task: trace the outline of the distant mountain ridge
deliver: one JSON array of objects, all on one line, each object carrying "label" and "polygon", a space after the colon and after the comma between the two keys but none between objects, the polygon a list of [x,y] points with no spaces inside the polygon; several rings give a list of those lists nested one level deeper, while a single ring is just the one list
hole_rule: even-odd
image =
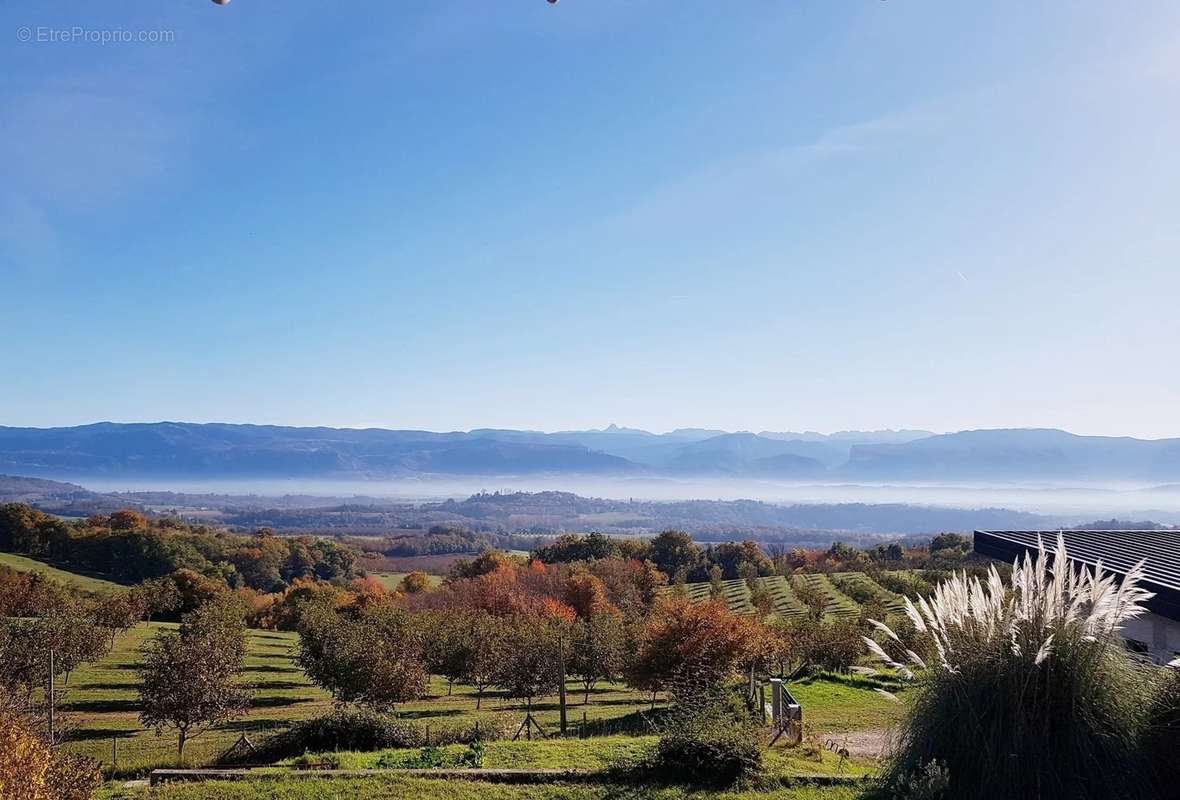
[{"label": "distant mountain ridge", "polygon": [[1180,473],[1180,439],[1143,440],[1126,437],[1081,436],[1054,429],[995,429],[966,431],[929,437],[899,444],[858,444],[851,448],[849,461],[839,472],[858,479],[923,480],[936,479],[1039,480],[1125,480],[1157,481],[1174,480]]},{"label": "distant mountain ridge", "polygon": [[821,433],[731,432],[687,428],[662,434],[613,426],[601,430],[546,432],[497,429],[446,432],[177,422],[103,424],[41,429],[0,426],[0,472],[50,478],[115,477],[190,478],[381,478],[442,475],[616,475],[748,477],[787,480],[939,481],[964,479],[997,481],[1076,480],[1180,482],[1180,439],[1143,440],[1126,437],[1081,436],[1054,429],[999,429],[937,434],[921,430]]}]

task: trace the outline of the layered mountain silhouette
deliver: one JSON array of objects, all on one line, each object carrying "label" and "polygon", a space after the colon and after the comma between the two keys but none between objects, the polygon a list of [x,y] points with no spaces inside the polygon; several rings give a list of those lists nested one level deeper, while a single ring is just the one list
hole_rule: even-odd
[{"label": "layered mountain silhouette", "polygon": [[1010,481],[1049,480],[1180,481],[1180,439],[1145,440],[1122,437],[1081,436],[1053,429],[978,430],[944,434],[916,431],[841,432],[834,434],[780,432],[734,433],[688,428],[663,434],[624,428],[550,433],[522,430],[481,429],[461,432],[161,422],[128,424],[110,423],[47,429],[0,427],[0,472],[44,477],[77,478],[92,476],[228,478],[336,477],[375,478],[421,475],[515,475],[538,474],[708,476],[744,476],[790,480],[977,480]]}]

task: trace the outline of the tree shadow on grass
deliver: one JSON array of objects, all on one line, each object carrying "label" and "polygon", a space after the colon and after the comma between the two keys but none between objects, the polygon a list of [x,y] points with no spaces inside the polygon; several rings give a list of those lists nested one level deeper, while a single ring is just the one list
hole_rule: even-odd
[{"label": "tree shadow on grass", "polygon": [[309,683],[292,681],[274,680],[272,681],[261,681],[252,683],[251,687],[256,690],[306,690],[312,688]]},{"label": "tree shadow on grass", "polygon": [[254,697],[250,704],[251,708],[286,707],[306,703],[313,702],[313,698],[265,697]]},{"label": "tree shadow on grass", "polygon": [[113,738],[124,739],[131,739],[139,734],[141,730],[120,730],[83,728],[70,731],[65,735],[65,741],[74,742],[104,740],[108,741]]},{"label": "tree shadow on grass", "polygon": [[[591,705],[583,705],[581,693],[567,695],[567,696],[567,709],[586,710],[593,707],[642,706],[649,705],[643,699],[635,698],[623,698],[604,700],[592,700]],[[551,711],[558,710],[560,706],[558,702],[538,702],[534,700],[531,708],[535,711]],[[527,707],[522,701],[521,703],[510,706],[513,710],[522,710]]]},{"label": "tree shadow on grass", "polygon": [[301,669],[297,667],[287,667],[259,665],[253,665],[242,667],[242,672],[273,673],[302,673]]},{"label": "tree shadow on grass", "polygon": [[77,683],[67,687],[67,690],[101,690],[124,691],[138,691],[139,683]]},{"label": "tree shadow on grass", "polygon": [[[619,717],[587,720],[584,730],[586,736],[603,736],[621,734],[650,734],[658,732],[660,725],[667,717],[669,710],[664,708],[658,708],[654,711],[644,710],[635,712]],[[575,719],[576,725],[581,726],[581,719]]]},{"label": "tree shadow on grass", "polygon": [[112,713],[134,711],[139,711],[141,707],[140,699],[129,699],[87,700],[70,701],[62,705],[62,710],[67,712],[106,713]]},{"label": "tree shadow on grass", "polygon": [[465,712],[458,709],[447,709],[437,710],[427,709],[425,710],[419,710],[401,711],[397,714],[399,718],[408,720],[417,719],[440,718],[459,716]]},{"label": "tree shadow on grass", "polygon": [[250,718],[231,721],[218,726],[219,730],[245,733],[270,732],[289,728],[293,721],[288,719],[260,718]]}]

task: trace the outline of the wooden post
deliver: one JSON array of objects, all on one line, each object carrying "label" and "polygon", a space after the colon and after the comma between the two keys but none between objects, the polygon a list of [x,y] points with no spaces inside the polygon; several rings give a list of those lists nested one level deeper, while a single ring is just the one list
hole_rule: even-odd
[{"label": "wooden post", "polygon": [[480,723],[477,718],[474,725],[474,740],[478,742],[480,739]]},{"label": "wooden post", "polygon": [[430,746],[430,728],[428,722],[425,726],[425,732],[424,736],[425,740],[425,746]]},{"label": "wooden post", "polygon": [[114,771],[118,769],[118,739],[117,735],[112,735],[112,763]]},{"label": "wooden post", "polygon": [[566,680],[564,654],[564,641],[562,632],[559,628],[558,644],[559,648],[559,696],[560,718],[560,731],[562,736],[566,737],[567,731]]},{"label": "wooden post", "polygon": [[587,715],[586,711],[582,712],[581,734],[581,738],[587,738]]}]

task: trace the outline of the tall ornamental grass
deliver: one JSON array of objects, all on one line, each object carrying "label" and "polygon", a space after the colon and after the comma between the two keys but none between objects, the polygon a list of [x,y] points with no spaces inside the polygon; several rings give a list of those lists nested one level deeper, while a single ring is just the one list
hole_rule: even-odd
[{"label": "tall ornamental grass", "polygon": [[985,579],[958,574],[938,586],[931,597],[906,602],[906,614],[917,630],[930,639],[933,664],[904,648],[890,627],[874,621],[879,637],[865,641],[877,658],[915,681],[914,701],[906,721],[900,728],[885,776],[886,787],[896,792],[934,763],[949,770],[949,798],[1070,798],[1074,800],[1151,797],[1152,786],[1141,742],[1154,683],[1150,670],[1126,651],[1117,633],[1123,624],[1145,612],[1142,603],[1153,595],[1140,588],[1142,562],[1119,582],[1099,565],[1093,571],[1071,564],[1061,535],[1051,555],[1041,543],[1037,553],[1016,562],[1009,587],[993,567]]}]

